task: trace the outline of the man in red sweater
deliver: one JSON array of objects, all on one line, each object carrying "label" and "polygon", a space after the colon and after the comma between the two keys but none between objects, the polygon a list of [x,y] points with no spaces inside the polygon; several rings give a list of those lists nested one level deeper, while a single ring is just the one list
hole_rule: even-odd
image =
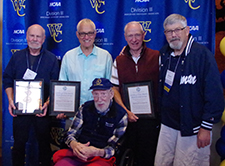
[{"label": "man in red sweater", "polygon": [[[154,165],[154,160],[158,137],[160,125],[159,119],[157,115],[157,91],[158,85],[159,63],[159,51],[154,50],[147,48],[145,43],[143,42],[145,34],[141,25],[139,22],[132,21],[127,24],[124,29],[124,35],[128,45],[126,46],[120,54],[115,60],[112,69],[112,74],[111,81],[114,85],[113,89],[115,94],[114,98],[120,105],[124,107],[128,114],[128,118],[129,122],[127,132],[126,130],[127,140],[127,147],[133,149],[135,158],[135,164],[139,166],[149,166]],[[128,110],[124,104],[126,100],[123,91],[122,87],[124,83],[142,82],[145,81],[153,81],[153,102],[155,114],[155,118],[145,117],[138,117],[138,114],[134,114],[132,110]]]}]

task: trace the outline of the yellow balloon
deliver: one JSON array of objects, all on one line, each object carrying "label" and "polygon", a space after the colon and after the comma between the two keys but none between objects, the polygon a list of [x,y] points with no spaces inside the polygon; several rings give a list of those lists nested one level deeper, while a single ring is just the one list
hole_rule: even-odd
[{"label": "yellow balloon", "polygon": [[[221,119],[225,125],[225,109],[222,115]],[[225,166],[225,165],[224,164],[224,166]]]},{"label": "yellow balloon", "polygon": [[220,165],[221,166],[225,166],[225,160],[223,160]]},{"label": "yellow balloon", "polygon": [[225,37],[221,40],[220,45],[220,49],[221,53],[225,56]]}]

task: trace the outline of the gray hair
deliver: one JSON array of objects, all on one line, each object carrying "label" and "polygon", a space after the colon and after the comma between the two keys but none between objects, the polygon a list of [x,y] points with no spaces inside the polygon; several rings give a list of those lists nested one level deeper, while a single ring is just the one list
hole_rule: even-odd
[{"label": "gray hair", "polygon": [[138,22],[136,21],[132,21],[128,23],[127,23],[124,28],[124,33],[125,33],[128,25],[132,24],[136,24],[140,26],[141,33],[142,32],[144,32],[143,29],[142,25]]},{"label": "gray hair", "polygon": [[188,26],[187,25],[187,21],[185,17],[181,15],[177,14],[172,14],[168,16],[164,21],[163,25],[164,29],[165,29],[165,28],[168,24],[171,25],[177,23],[181,23],[183,26],[184,27]]},{"label": "gray hair", "polygon": [[93,28],[94,32],[96,29],[96,27],[93,21],[87,18],[83,18],[85,19],[80,20],[77,25],[77,32],[79,29],[81,24],[84,23],[90,24]]}]

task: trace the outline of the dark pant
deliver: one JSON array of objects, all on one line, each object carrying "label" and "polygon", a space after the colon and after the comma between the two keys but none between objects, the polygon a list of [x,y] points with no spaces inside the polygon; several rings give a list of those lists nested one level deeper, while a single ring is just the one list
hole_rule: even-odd
[{"label": "dark pant", "polygon": [[158,120],[139,118],[140,119],[136,122],[132,122],[134,123],[129,122],[128,127],[125,134],[126,140],[125,146],[132,149],[134,153],[134,159],[135,165],[140,166],[154,166],[154,161],[156,150],[158,139],[159,132],[160,128],[160,121]]},{"label": "dark pant", "polygon": [[25,156],[25,150],[26,144],[28,140],[31,127],[33,127],[36,139],[37,139],[38,145],[39,165],[50,166],[51,160],[50,138],[50,118],[48,117],[41,117],[31,116],[27,115],[29,116],[18,116],[14,118],[13,119],[13,130],[14,144],[12,150],[12,160],[13,166],[24,166]]}]

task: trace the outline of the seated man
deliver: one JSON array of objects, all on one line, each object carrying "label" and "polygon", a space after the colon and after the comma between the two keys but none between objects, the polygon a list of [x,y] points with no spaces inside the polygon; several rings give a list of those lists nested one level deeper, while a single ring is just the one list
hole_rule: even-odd
[{"label": "seated man", "polygon": [[125,110],[113,100],[114,93],[111,82],[107,79],[103,78],[95,78],[90,89],[92,93],[94,100],[86,102],[82,105],[72,121],[72,124],[67,134],[68,134],[65,143],[71,148],[66,150],[64,149],[58,151],[54,154],[53,159],[55,166],[62,166],[91,165],[111,166],[114,164],[115,160],[113,156],[115,152],[115,147],[116,143],[119,139],[124,133],[126,129],[128,121],[127,118],[127,114]]}]

